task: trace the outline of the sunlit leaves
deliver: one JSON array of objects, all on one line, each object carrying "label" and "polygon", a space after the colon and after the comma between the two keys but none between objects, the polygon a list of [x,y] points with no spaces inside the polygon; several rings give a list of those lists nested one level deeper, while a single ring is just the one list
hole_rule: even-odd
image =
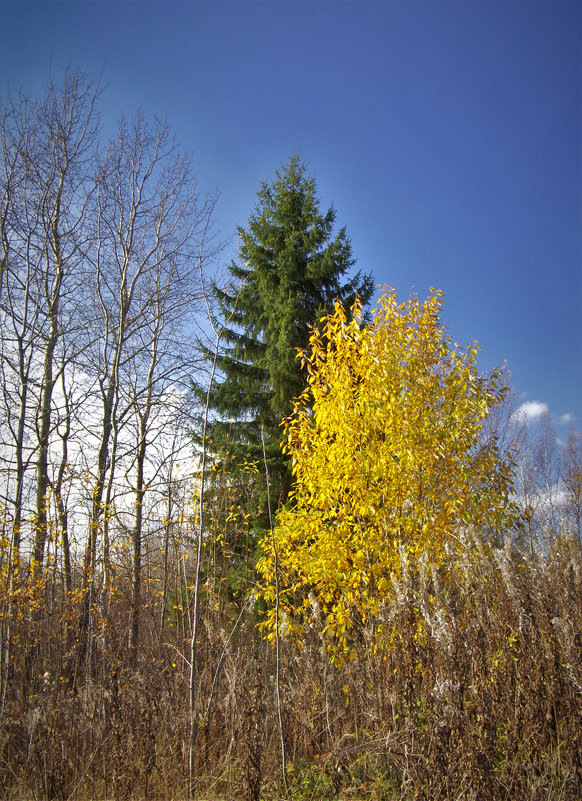
[{"label": "sunlit leaves", "polygon": [[[454,541],[461,527],[471,524],[500,530],[513,524],[516,510],[510,501],[512,466],[483,435],[484,421],[505,393],[498,370],[483,378],[476,367],[477,346],[454,347],[439,320],[443,294],[433,289],[424,304],[413,298],[402,304],[389,289],[381,297],[368,326],[363,323],[360,307],[356,304],[351,322],[339,303],[311,338],[309,350],[299,355],[308,371],[308,385],[285,424],[284,450],[292,456],[295,483],[291,503],[278,515],[275,536],[280,573],[281,603],[290,633],[298,635],[316,615],[336,654],[348,650],[358,628],[375,619],[402,564],[402,549],[411,562],[421,553],[437,563],[443,562],[447,543]],[[274,600],[274,552],[270,536],[263,541],[264,556],[260,563],[266,601]],[[273,631],[274,618],[271,613],[266,625]]]}]

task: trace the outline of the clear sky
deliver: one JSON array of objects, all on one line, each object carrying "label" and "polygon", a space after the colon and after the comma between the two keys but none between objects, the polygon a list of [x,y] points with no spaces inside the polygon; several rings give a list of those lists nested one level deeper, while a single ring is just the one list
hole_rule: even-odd
[{"label": "clear sky", "polygon": [[517,398],[534,415],[547,405],[560,433],[568,414],[582,428],[581,70],[582,3],[553,1],[307,2],[128,2],[36,2],[0,0],[0,89],[19,87],[32,94],[43,86],[50,66],[55,77],[66,63],[102,75],[108,86],[102,106],[106,124],[141,107],[149,115],[166,115],[182,147],[191,152],[201,191],[219,189],[221,197],[214,220],[221,236],[233,241],[223,260],[235,252],[235,225],[245,225],[261,178],[269,179],[294,150],[300,153],[316,176],[323,206],[335,204],[338,223],[346,226],[359,266],[406,297],[413,291],[423,298],[431,285],[445,290],[444,320],[453,339],[464,345],[475,337],[483,348],[479,365],[485,370],[508,361]]}]

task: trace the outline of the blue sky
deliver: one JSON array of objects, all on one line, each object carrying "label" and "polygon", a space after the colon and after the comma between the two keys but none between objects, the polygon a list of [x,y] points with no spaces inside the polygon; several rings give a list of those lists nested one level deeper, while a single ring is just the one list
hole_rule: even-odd
[{"label": "blue sky", "polygon": [[301,154],[317,177],[323,207],[334,203],[338,223],[347,227],[359,266],[406,297],[413,291],[423,298],[431,284],[445,291],[444,320],[453,339],[463,344],[474,338],[480,341],[482,369],[508,361],[517,398],[534,415],[547,405],[560,432],[567,414],[582,428],[581,71],[582,4],[575,2],[439,2],[187,2],[36,2],[0,0],[0,88],[21,87],[32,94],[43,86],[50,66],[55,75],[66,63],[102,75],[108,86],[102,106],[106,124],[141,107],[149,115],[166,115],[183,149],[191,151],[201,190],[221,191],[215,222],[221,238],[233,238],[223,262],[234,252],[235,225],[246,223],[261,178],[269,179],[294,149]]}]

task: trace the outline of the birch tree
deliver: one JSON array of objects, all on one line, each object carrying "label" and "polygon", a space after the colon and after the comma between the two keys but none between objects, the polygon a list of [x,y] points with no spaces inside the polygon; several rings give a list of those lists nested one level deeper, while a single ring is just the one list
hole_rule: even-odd
[{"label": "birch tree", "polygon": [[94,186],[93,171],[98,129],[97,102],[100,87],[92,79],[68,69],[60,86],[51,81],[42,99],[34,101],[21,95],[8,99],[2,123],[2,180],[3,188],[1,228],[2,246],[2,361],[5,420],[13,470],[11,480],[14,554],[19,555],[26,474],[34,463],[34,500],[30,497],[34,533],[32,556],[36,571],[42,567],[47,531],[47,501],[52,482],[49,463],[50,441],[55,429],[55,385],[64,379],[65,366],[85,344],[84,327],[78,326],[85,300],[86,253],[91,237],[88,210]]},{"label": "birch tree", "polygon": [[[154,413],[171,386],[173,392],[183,391],[186,375],[192,375],[195,353],[192,340],[193,318],[197,311],[199,265],[212,255],[209,231],[215,198],[199,196],[188,159],[177,149],[167,124],[159,120],[150,125],[140,113],[132,122],[121,120],[117,139],[110,145],[101,172],[97,198],[97,241],[94,255],[96,314],[100,328],[98,347],[93,354],[93,366],[98,376],[99,416],[97,458],[93,473],[91,506],[84,562],[85,585],[87,592],[83,627],[92,601],[98,539],[106,530],[113,500],[107,488],[115,485],[115,469],[121,459],[128,465],[135,512],[132,529],[133,571],[133,616],[131,643],[137,644],[144,494],[148,486],[145,474],[146,457],[155,427],[162,424],[160,416]],[[104,536],[104,565],[108,562],[109,541]]]}]

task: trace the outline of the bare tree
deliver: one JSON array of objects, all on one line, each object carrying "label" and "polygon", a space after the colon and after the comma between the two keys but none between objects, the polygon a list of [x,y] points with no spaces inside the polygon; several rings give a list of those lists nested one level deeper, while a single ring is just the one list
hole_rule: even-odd
[{"label": "bare tree", "polygon": [[542,530],[546,538],[552,538],[558,531],[560,527],[559,513],[560,501],[560,494],[558,464],[559,456],[555,430],[549,413],[545,413],[539,420],[532,444],[532,455],[534,460],[537,482],[538,506],[543,516]]},{"label": "bare tree", "polygon": [[[130,645],[135,649],[138,643],[140,595],[144,528],[144,501],[147,490],[154,487],[172,452],[172,447],[166,453],[163,447],[151,447],[174,438],[175,434],[184,424],[183,405],[192,400],[188,396],[190,378],[196,368],[197,352],[191,340],[192,327],[185,327],[184,322],[198,305],[200,292],[196,282],[176,279],[174,269],[156,274],[153,284],[151,303],[145,313],[143,326],[137,336],[138,346],[134,351],[129,366],[131,371],[124,388],[132,414],[128,427],[134,444],[127,462],[126,478],[133,495],[132,547],[133,551],[132,575],[133,599]],[[200,259],[205,249],[200,248]]]},{"label": "bare tree", "polygon": [[[62,90],[51,84],[37,126],[43,141],[53,143],[46,160],[39,159],[36,151],[33,156],[37,182],[42,186],[42,224],[45,240],[42,244],[43,270],[43,292],[42,303],[46,316],[37,428],[39,441],[36,472],[35,535],[33,558],[37,570],[42,565],[47,532],[47,499],[50,482],[48,460],[49,440],[53,427],[53,394],[57,377],[54,370],[57,346],[66,330],[70,349],[75,318],[83,299],[83,280],[86,275],[86,250],[90,241],[90,232],[86,214],[94,187],[92,173],[96,137],[95,106],[99,90],[91,82],[73,73],[66,73]],[[61,371],[66,363],[61,361]]]},{"label": "bare tree", "polygon": [[[83,278],[86,267],[86,249],[90,238],[87,211],[94,182],[91,177],[95,154],[98,120],[96,110],[99,86],[88,77],[67,69],[61,87],[50,82],[42,100],[33,101],[20,95],[9,99],[2,126],[2,165],[4,190],[1,219],[3,280],[2,316],[3,320],[3,385],[15,464],[13,508],[15,528],[14,546],[17,553],[20,544],[24,475],[30,466],[33,451],[35,463],[32,558],[37,570],[42,566],[47,532],[47,503],[51,480],[49,469],[49,447],[55,424],[54,389],[66,364],[64,354],[72,355],[71,343],[77,348],[82,340],[76,327],[79,307],[84,303]],[[18,414],[13,418],[14,405],[10,401],[17,398]],[[64,348],[65,337],[70,345]]]},{"label": "bare tree", "polygon": [[[157,121],[149,126],[139,114],[132,123],[122,120],[117,140],[110,145],[102,168],[97,197],[98,234],[94,257],[95,287],[101,331],[92,365],[98,376],[100,416],[96,465],[94,471],[88,535],[85,547],[84,572],[87,595],[84,609],[89,609],[93,599],[93,577],[96,569],[97,543],[106,526],[114,499],[110,496],[116,464],[124,463],[132,494],[134,515],[131,530],[133,558],[133,617],[130,641],[135,647],[139,634],[139,611],[142,563],[143,506],[148,484],[146,465],[149,445],[168,424],[167,404],[172,392],[180,394],[193,367],[192,326],[197,309],[199,263],[210,257],[209,228],[215,198],[199,197],[188,159],[177,150],[166,122]],[[104,559],[107,564],[109,542],[104,538]],[[87,624],[87,614],[83,615],[82,628]]]},{"label": "bare tree", "polygon": [[[48,532],[48,507],[51,490],[61,492],[65,469],[53,480],[49,454],[59,415],[55,402],[55,388],[59,380],[65,390],[67,362],[78,353],[85,338],[77,327],[77,310],[85,304],[83,273],[86,267],[86,249],[90,238],[87,211],[94,182],[91,178],[98,133],[97,101],[100,87],[92,79],[68,69],[60,86],[50,81],[41,99],[30,99],[21,94],[7,97],[2,114],[0,168],[2,191],[0,206],[0,288],[2,419],[0,425],[4,475],[3,496],[12,518],[8,572],[8,607],[2,621],[0,679],[2,684],[0,707],[3,707],[13,640],[11,632],[18,586],[24,579],[22,546],[24,542],[35,579],[42,571]],[[57,498],[62,523],[67,511],[62,498]],[[70,586],[70,552],[66,569]],[[31,649],[37,648],[31,637]]]},{"label": "bare tree", "polygon": [[582,545],[582,432],[576,430],[572,422],[569,428],[567,441],[562,451],[560,459],[560,477],[564,488],[565,500],[565,513],[573,535],[577,538],[578,542]]},{"label": "bare tree", "polygon": [[11,560],[14,571],[19,560],[22,531],[25,478],[33,458],[33,411],[38,397],[35,386],[37,354],[36,339],[40,323],[40,310],[35,302],[35,291],[38,284],[38,269],[33,253],[33,243],[40,224],[37,206],[28,198],[30,181],[25,154],[30,147],[32,133],[24,99],[20,98],[16,101],[9,100],[2,119],[2,211],[0,221],[2,244],[0,297],[2,360],[1,364],[3,401],[2,442],[4,469],[4,500],[11,513]]}]

